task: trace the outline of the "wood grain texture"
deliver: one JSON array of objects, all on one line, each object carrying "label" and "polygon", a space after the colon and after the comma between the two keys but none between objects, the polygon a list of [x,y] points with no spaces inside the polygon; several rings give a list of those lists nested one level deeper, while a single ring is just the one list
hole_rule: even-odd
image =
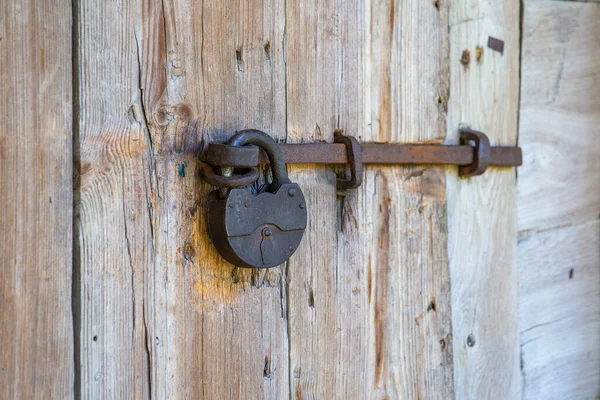
[{"label": "wood grain texture", "polygon": [[521,105],[520,118],[520,142],[525,155],[523,167],[519,171],[519,191],[518,212],[519,230],[540,230],[588,221],[597,217],[600,213],[600,104],[600,41],[600,5],[592,4],[537,1],[526,3],[524,8]]},{"label": "wood grain texture", "polygon": [[68,398],[73,396],[74,365],[73,360],[73,330],[71,309],[72,237],[72,138],[71,2],[62,0],[53,3],[22,0],[0,2],[0,121],[0,399]]},{"label": "wood grain texture", "polygon": [[[517,278],[515,261],[516,233],[516,183],[514,170],[502,170],[491,168],[484,176],[468,179],[458,179],[456,168],[449,168],[447,183],[449,230],[448,244],[452,290],[452,317],[454,341],[454,374],[456,398],[519,398],[520,392],[519,350],[517,320]],[[451,77],[447,143],[458,143],[458,129],[461,125],[485,132],[493,145],[515,145],[517,140],[517,125],[519,85],[519,2],[483,0],[474,7],[467,1],[454,1],[450,15],[450,63]],[[489,36],[504,41],[503,53],[487,47]]]},{"label": "wood grain texture", "polygon": [[549,2],[526,2],[524,9],[520,139],[526,155],[523,167],[519,170],[518,221],[520,236],[518,247],[519,289],[519,321],[524,398],[594,398],[600,395],[600,268],[600,155],[600,137],[598,129],[600,122],[600,96],[598,86],[600,75],[600,6],[596,4]]},{"label": "wood grain texture", "polygon": [[286,265],[268,271],[240,270],[222,261],[207,239],[203,212],[209,188],[199,179],[196,157],[204,141],[228,138],[236,129],[254,127],[291,142],[331,140],[335,128],[370,141],[441,142],[445,135],[445,106],[448,96],[448,6],[416,2],[322,2],[313,5],[279,0],[193,4],[184,1],[117,4],[82,0],[77,9],[80,89],[79,140],[76,162],[78,177],[77,254],[80,290],[77,306],[78,360],[82,376],[77,391],[81,397],[116,397],[134,394],[139,397],[278,398],[452,397],[452,347],[444,176],[443,170],[432,168],[368,168],[364,187],[345,197],[336,197],[334,170],[328,167],[298,166],[290,171],[307,196],[309,224],[301,249]]},{"label": "wood grain texture", "polygon": [[[305,190],[309,212],[309,227],[302,246],[288,264],[289,296],[290,386],[293,398],[383,398],[452,397],[452,346],[449,279],[446,248],[445,179],[443,171],[436,168],[368,167],[361,188],[336,198],[335,177],[330,167],[293,167],[293,176]],[[448,97],[448,67],[447,6],[415,1],[347,2],[325,1],[313,7],[307,3],[287,3],[286,42],[288,142],[331,140],[336,129],[364,141],[441,142],[445,136],[445,103]]]},{"label": "wood grain texture", "polygon": [[597,398],[600,394],[600,287],[600,221],[596,220],[584,224],[547,231],[520,238],[518,248],[519,282],[519,324],[521,339],[523,390],[523,399],[540,399]]},{"label": "wood grain texture", "polygon": [[222,261],[206,237],[204,216],[205,200],[210,188],[198,178],[197,155],[204,140],[224,139],[240,128],[252,127],[265,130],[277,138],[285,136],[285,89],[283,47],[284,17],[281,1],[190,3],[186,1],[111,3],[81,0],[78,11],[80,97],[78,170],[80,175],[79,217],[77,221],[81,284],[79,333],[80,337],[81,397],[135,397],[270,398],[287,397],[288,384],[285,282],[285,268],[262,271],[240,270]]}]

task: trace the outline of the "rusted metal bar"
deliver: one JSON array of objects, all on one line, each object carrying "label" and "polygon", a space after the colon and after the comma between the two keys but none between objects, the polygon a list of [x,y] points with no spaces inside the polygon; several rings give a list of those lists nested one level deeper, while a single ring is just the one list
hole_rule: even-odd
[{"label": "rusted metal bar", "polygon": [[[385,144],[366,143],[361,145],[363,164],[423,164],[442,165],[446,164],[463,166],[472,164],[474,160],[474,147],[469,145],[398,144],[385,143]],[[279,144],[286,164],[348,164],[349,162],[345,145],[340,143],[312,143],[310,144]],[[522,156],[521,149],[517,147],[491,147],[489,166],[518,166],[522,164]],[[269,163],[266,155],[261,151],[259,158],[259,163],[264,164]]]},{"label": "rusted metal bar", "polygon": [[[334,143],[292,144],[279,144],[276,149],[279,161],[283,157],[283,163],[271,167],[285,171],[285,164],[348,164],[350,168],[350,177],[338,179],[337,186],[341,189],[352,189],[361,185],[363,164],[402,164],[459,165],[459,176],[469,177],[483,174],[489,166],[518,166],[522,164],[522,156],[521,149],[517,147],[491,147],[488,138],[484,133],[466,128],[460,128],[461,145],[415,144],[379,144],[369,143],[360,145],[354,137],[349,136],[335,135]],[[202,157],[203,161],[202,167],[203,175],[208,182],[220,187],[227,188],[247,185],[249,180],[256,179],[257,171],[253,167],[259,164],[267,164],[270,160],[266,153],[257,146],[243,146],[247,144],[261,144],[241,139],[267,134],[253,130],[246,130],[237,134],[225,144],[210,143]],[[220,167],[222,172],[231,167],[231,172],[240,167],[250,170],[243,175],[222,176],[215,174],[211,166]]]}]

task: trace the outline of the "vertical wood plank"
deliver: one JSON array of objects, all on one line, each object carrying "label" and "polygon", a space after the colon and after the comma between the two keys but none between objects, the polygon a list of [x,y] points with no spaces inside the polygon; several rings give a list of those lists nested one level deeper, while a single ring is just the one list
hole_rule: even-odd
[{"label": "vertical wood plank", "polygon": [[522,74],[519,140],[525,155],[525,161],[518,174],[518,224],[519,320],[523,398],[597,398],[600,394],[600,262],[600,141],[599,129],[600,119],[600,4],[568,2],[526,1],[523,8]]},{"label": "vertical wood plank", "polygon": [[[362,187],[336,199],[335,178],[331,168],[294,167],[294,176],[306,192],[309,212],[309,228],[302,246],[288,264],[289,282],[290,387],[295,398],[314,397],[379,398],[452,397],[452,346],[449,280],[446,244],[445,179],[444,171],[433,168],[368,167]],[[331,140],[336,128],[365,141],[441,142],[445,136],[445,106],[448,96],[448,5],[413,1],[347,2],[328,1],[315,4],[288,2],[286,33],[288,100],[288,141]]]},{"label": "vertical wood plank", "polygon": [[142,11],[140,3],[81,1],[76,3],[77,52],[79,112],[77,118],[78,145],[75,150],[75,166],[77,179],[75,232],[76,238],[75,257],[79,289],[76,304],[76,328],[79,377],[76,396],[82,398],[97,398],[134,396],[147,398],[150,393],[149,344],[151,340],[148,330],[149,321],[146,296],[149,270],[153,269],[153,250],[150,201],[152,191],[148,148],[149,134],[138,121],[145,117],[140,106],[142,99],[142,78],[139,74],[137,32]]},{"label": "vertical wood plank", "polygon": [[72,103],[71,46],[71,2],[62,0],[53,3],[22,0],[0,2],[0,133],[0,399],[48,398],[68,398],[73,396],[74,365],[73,360],[73,329],[71,309],[72,241]]},{"label": "vertical wood plank", "polygon": [[[491,169],[483,176],[470,179],[458,179],[456,168],[448,168],[447,186],[449,229],[448,243],[452,289],[452,303],[454,342],[454,377],[456,398],[516,398],[520,396],[519,351],[518,343],[515,252],[516,242],[516,171]],[[517,129],[519,78],[519,1],[480,0],[475,8],[470,1],[457,0],[452,3],[450,17],[450,96],[448,122],[448,143],[458,143],[458,127],[464,125],[486,133],[493,145],[516,145]],[[488,47],[489,36],[504,41],[503,53]]]},{"label": "vertical wood plank", "polygon": [[[427,167],[373,167],[366,168],[366,196],[364,216],[367,222],[367,275],[369,279],[369,386],[376,398],[453,398],[451,303],[447,250],[447,224],[445,186],[445,175],[442,169]],[[370,97],[370,141],[385,142],[420,142],[441,143],[446,135],[446,107],[449,93],[448,38],[448,2],[396,1],[374,2],[371,7]]]},{"label": "vertical wood plank", "polygon": [[[341,224],[348,225],[347,234],[355,237],[357,228],[352,225],[362,219],[357,207],[351,205],[357,212],[354,221],[349,224],[340,219],[335,186],[335,175],[332,168],[320,166],[296,166],[290,169],[292,179],[298,182],[307,200],[308,224],[304,239],[296,254],[288,261],[288,287],[289,381],[290,391],[294,399],[364,397],[366,376],[365,366],[365,276],[362,266],[362,253],[343,242],[344,234]],[[355,131],[362,127],[364,113],[360,99],[363,66],[361,62],[364,23],[359,17],[364,13],[358,1],[341,3],[331,0],[316,3],[292,1],[286,2],[286,40],[287,124],[288,142],[332,141],[334,129],[343,127]],[[358,258],[356,263],[350,264],[338,259],[338,252],[347,250],[346,256]],[[349,121],[344,117],[351,108],[356,116]]]},{"label": "vertical wood plank", "polygon": [[600,88],[597,83],[600,76],[600,4],[584,3],[561,3],[542,1],[528,1],[524,6],[520,124],[519,142],[525,153],[524,165],[519,170],[519,189],[518,214],[519,230],[545,230],[567,225],[585,222],[597,218],[600,211],[600,136],[598,129],[600,122]]},{"label": "vertical wood plank", "polygon": [[204,218],[205,201],[210,188],[198,178],[197,156],[204,140],[226,139],[237,129],[252,127],[264,130],[279,138],[285,135],[285,91],[283,47],[284,18],[283,1],[222,2],[148,1],[122,4],[81,0],[79,8],[79,36],[81,91],[81,108],[79,169],[81,184],[79,247],[81,262],[81,337],[82,397],[109,397],[135,394],[140,397],[269,398],[287,397],[288,384],[285,284],[285,268],[266,271],[240,270],[222,261],[207,239]]},{"label": "vertical wood plank", "polygon": [[519,321],[524,399],[597,398],[600,393],[600,285],[600,221],[595,220],[582,224],[560,228],[520,238],[518,248],[519,276]]}]

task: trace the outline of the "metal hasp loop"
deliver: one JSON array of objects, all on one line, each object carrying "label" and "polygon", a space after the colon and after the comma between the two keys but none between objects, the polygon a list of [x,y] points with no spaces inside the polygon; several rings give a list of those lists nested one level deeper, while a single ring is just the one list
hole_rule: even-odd
[{"label": "metal hasp loop", "polygon": [[[244,146],[236,147],[222,143],[210,143],[205,151],[202,155],[200,165],[202,177],[210,184],[225,189],[239,187],[247,186],[258,180],[259,174],[257,169],[259,154],[259,149],[254,146]],[[249,169],[246,173],[240,175],[233,173],[235,168],[240,168]],[[213,167],[219,167],[221,174],[214,173]]]},{"label": "metal hasp loop", "polygon": [[253,167],[257,167],[259,158],[259,148],[250,145],[246,146],[235,146],[225,143],[216,143],[209,143],[207,148],[203,155],[202,160],[206,163],[214,167],[252,168]]},{"label": "metal hasp loop", "polygon": [[464,177],[476,176],[484,173],[489,165],[491,157],[491,149],[488,137],[484,133],[466,128],[460,128],[460,138],[461,144],[468,144],[469,141],[473,141],[475,145],[474,147],[473,162],[469,165],[459,167],[459,176]]},{"label": "metal hasp loop", "polygon": [[216,174],[211,166],[204,162],[200,162],[201,173],[205,181],[214,186],[222,188],[231,188],[247,186],[258,180],[259,176],[258,168],[250,168],[248,172],[242,175],[234,175],[228,176]]},{"label": "metal hasp loop", "polygon": [[253,129],[248,129],[237,132],[227,143],[228,145],[233,146],[255,145],[264,150],[268,156],[271,167],[272,175],[272,180],[268,188],[270,191],[274,191],[282,185],[285,184],[290,183],[287,173],[286,166],[283,156],[278,144],[268,135],[261,131]]},{"label": "metal hasp loop", "polygon": [[350,177],[343,179],[337,178],[337,189],[343,190],[354,189],[358,188],[362,184],[363,176],[362,149],[355,137],[338,135],[334,137],[334,143],[343,143],[346,147],[347,156],[350,169]]}]

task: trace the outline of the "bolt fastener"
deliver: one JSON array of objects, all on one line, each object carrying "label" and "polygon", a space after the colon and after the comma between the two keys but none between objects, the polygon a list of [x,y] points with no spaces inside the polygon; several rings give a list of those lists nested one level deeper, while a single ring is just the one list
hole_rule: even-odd
[{"label": "bolt fastener", "polygon": [[469,347],[474,347],[476,342],[474,337],[473,334],[469,334],[467,338],[466,343]]}]

